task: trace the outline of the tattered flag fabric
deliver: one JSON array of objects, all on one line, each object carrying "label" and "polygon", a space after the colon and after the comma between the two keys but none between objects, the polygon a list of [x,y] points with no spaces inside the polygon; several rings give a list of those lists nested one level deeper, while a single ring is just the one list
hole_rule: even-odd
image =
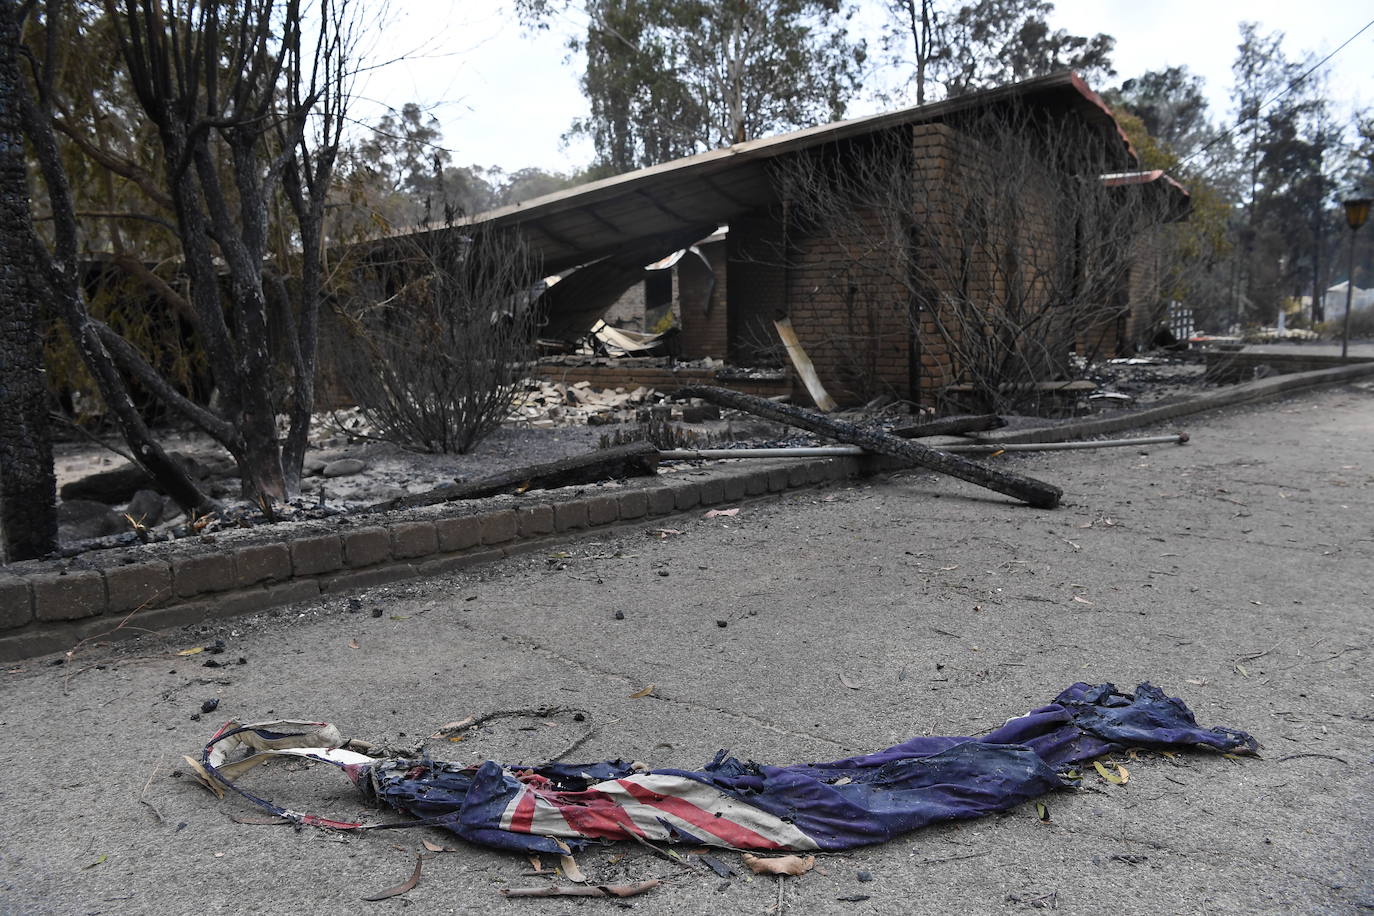
[{"label": "tattered flag fabric", "polygon": [[[1198,726],[1186,704],[1145,683],[1130,695],[1112,686],[1077,683],[1054,700],[980,737],[918,737],[877,752],[830,762],[772,766],[740,761],[721,752],[703,770],[644,769],[620,760],[581,765],[503,766],[491,761],[468,766],[425,759],[377,759],[343,749],[339,731],[324,723],[279,722],[224,726],[193,763],[198,775],[219,793],[226,787],[282,816],[303,823],[345,830],[438,825],[473,843],[518,851],[559,853],[597,841],[633,839],[756,850],[838,850],[876,843],[936,822],[977,817],[1014,806],[1067,784],[1060,774],[1067,766],[1127,747],[1167,748],[1200,747],[1237,754],[1255,754],[1259,744],[1245,732]],[[311,757],[340,766],[367,797],[416,818],[398,823],[362,824],[332,820],[281,808],[240,788],[234,779],[251,767],[277,753]],[[250,753],[231,762],[228,756],[241,744]]]}]

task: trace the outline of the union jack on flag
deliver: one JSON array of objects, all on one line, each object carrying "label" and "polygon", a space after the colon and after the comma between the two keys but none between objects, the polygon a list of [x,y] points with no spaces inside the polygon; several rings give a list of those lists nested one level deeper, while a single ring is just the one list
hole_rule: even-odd
[{"label": "union jack on flag", "polygon": [[[423,759],[377,759],[342,748],[338,730],[324,723],[229,724],[213,737],[195,763],[202,778],[300,823],[343,829],[373,829],[429,824],[443,827],[474,843],[525,852],[565,852],[589,843],[631,839],[755,850],[838,850],[881,842],[929,824],[1004,810],[1067,784],[1060,773],[1071,765],[1126,747],[1206,747],[1229,753],[1255,753],[1259,744],[1245,732],[1198,726],[1186,704],[1144,683],[1131,695],[1112,686],[1077,683],[1054,700],[980,737],[919,737],[873,753],[830,762],[772,766],[737,760],[722,751],[703,770],[649,769],[619,760],[580,765],[506,766],[490,761],[470,766]],[[415,818],[401,823],[365,824],[332,820],[279,807],[240,788],[234,778],[271,753],[312,757],[340,766],[367,797]],[[249,755],[230,762],[230,752],[241,744]]]}]

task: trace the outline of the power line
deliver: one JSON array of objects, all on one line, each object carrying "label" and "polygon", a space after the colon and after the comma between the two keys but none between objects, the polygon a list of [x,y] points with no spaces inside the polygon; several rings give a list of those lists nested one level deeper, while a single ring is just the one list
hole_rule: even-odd
[{"label": "power line", "polygon": [[[1332,59],[1336,55],[1374,25],[1374,19],[1372,19],[1350,36],[1340,45],[1278,92],[1255,107],[1253,116],[1257,119],[1264,109],[1293,90],[1306,79]],[[1241,124],[1237,123],[1179,162],[1179,166],[1185,165],[1194,158],[1239,130]]]}]

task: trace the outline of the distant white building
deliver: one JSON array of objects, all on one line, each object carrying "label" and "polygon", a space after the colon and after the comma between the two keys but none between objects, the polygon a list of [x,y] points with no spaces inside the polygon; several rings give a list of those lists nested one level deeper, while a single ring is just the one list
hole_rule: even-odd
[{"label": "distant white building", "polygon": [[[1329,321],[1342,318],[1345,312],[1348,281],[1328,287],[1324,294],[1325,319]],[[1366,289],[1356,286],[1351,297],[1353,311],[1357,312],[1374,306],[1374,289]],[[1300,298],[1304,312],[1310,313],[1311,297],[1304,296]]]}]

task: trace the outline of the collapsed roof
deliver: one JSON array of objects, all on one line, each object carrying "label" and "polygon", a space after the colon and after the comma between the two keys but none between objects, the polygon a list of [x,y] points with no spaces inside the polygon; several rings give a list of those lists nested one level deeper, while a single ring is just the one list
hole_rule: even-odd
[{"label": "collapsed roof", "polygon": [[842,121],[733,145],[568,189],[478,215],[447,231],[463,232],[468,227],[518,231],[550,275],[587,264],[550,288],[539,305],[546,315],[545,336],[573,339],[585,333],[613,302],[642,276],[643,266],[706,237],[733,218],[771,203],[775,193],[766,168],[777,157],[897,127],[944,121],[967,113],[1014,106],[1029,107],[1055,118],[1072,114],[1102,136],[1111,164],[1123,172],[1139,168],[1135,152],[1104,102],[1076,73],[1064,72],[957,98]]}]

